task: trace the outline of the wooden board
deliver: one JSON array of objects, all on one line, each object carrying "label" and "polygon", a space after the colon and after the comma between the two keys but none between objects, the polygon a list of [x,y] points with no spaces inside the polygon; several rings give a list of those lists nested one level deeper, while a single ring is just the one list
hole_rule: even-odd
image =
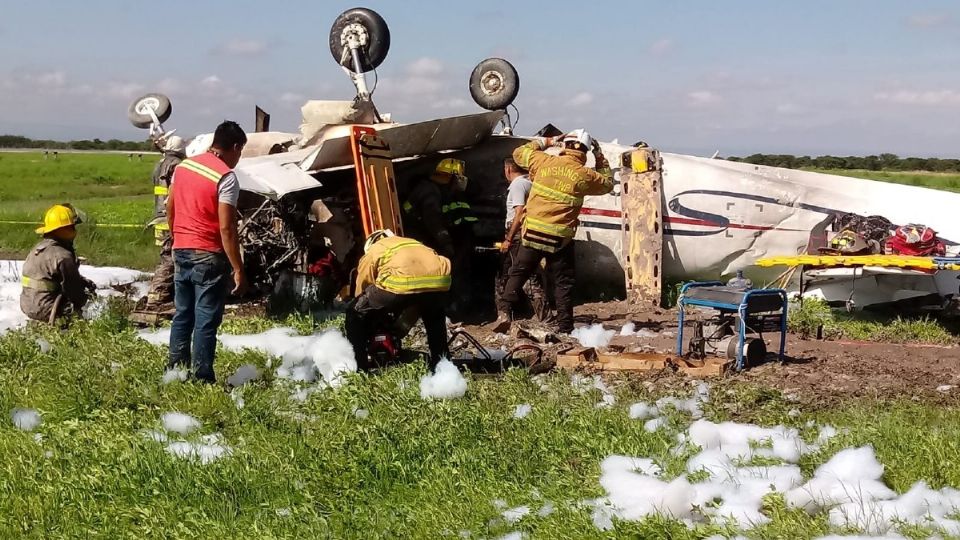
[{"label": "wooden board", "polygon": [[621,171],[622,194],[621,200],[623,217],[622,224],[623,244],[628,302],[645,307],[658,307],[661,300],[662,277],[661,272],[662,238],[662,194],[660,156],[658,151],[648,148],[641,148],[624,155],[624,166],[629,162],[629,170],[625,167]]},{"label": "wooden board", "polygon": [[721,377],[733,371],[734,365],[733,360],[717,358],[708,358],[699,366],[692,365],[671,355],[652,353],[599,353],[593,348],[575,347],[558,352],[556,366],[561,369],[573,370],[580,369],[590,371],[657,371],[665,369],[675,369],[691,377]]},{"label": "wooden board", "polygon": [[373,128],[355,126],[351,138],[356,169],[358,196],[365,237],[376,230],[389,229],[399,236],[403,234],[397,190],[389,146],[378,135]]}]

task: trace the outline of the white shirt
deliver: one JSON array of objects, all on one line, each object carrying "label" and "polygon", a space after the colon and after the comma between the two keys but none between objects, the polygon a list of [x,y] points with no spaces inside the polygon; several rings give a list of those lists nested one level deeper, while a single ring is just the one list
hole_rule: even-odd
[{"label": "white shirt", "polygon": [[231,170],[222,177],[218,184],[218,200],[219,202],[228,204],[236,208],[238,203],[240,189],[238,179],[236,173]]},{"label": "white shirt", "polygon": [[506,224],[510,224],[515,219],[516,213],[516,207],[525,205],[532,187],[532,183],[526,175],[520,175],[510,182],[508,189],[506,201]]}]

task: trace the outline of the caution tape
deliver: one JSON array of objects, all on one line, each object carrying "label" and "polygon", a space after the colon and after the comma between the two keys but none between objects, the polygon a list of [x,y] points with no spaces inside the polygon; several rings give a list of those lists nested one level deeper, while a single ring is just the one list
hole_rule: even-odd
[{"label": "caution tape", "polygon": [[765,257],[757,260],[755,264],[762,267],[781,266],[798,266],[803,265],[829,267],[869,266],[925,269],[932,270],[960,270],[960,264],[936,260],[935,258],[913,256],[885,255],[835,256],[801,255],[785,256]]},{"label": "caution tape", "polygon": [[[111,228],[135,228],[144,229],[148,227],[148,225],[140,224],[115,224],[93,223],[82,223],[85,224],[92,225],[96,227]],[[40,226],[44,223],[25,221],[20,221],[0,220],[0,224],[23,225]]]}]

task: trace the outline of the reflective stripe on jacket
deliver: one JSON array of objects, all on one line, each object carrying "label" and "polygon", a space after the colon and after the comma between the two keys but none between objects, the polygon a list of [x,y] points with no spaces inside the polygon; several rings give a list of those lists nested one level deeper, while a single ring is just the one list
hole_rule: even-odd
[{"label": "reflective stripe on jacket", "polygon": [[172,193],[174,208],[174,220],[172,231],[174,240],[173,249],[195,249],[213,252],[223,252],[222,240],[220,235],[218,185],[221,178],[231,170],[223,161],[211,152],[207,152],[196,157],[184,160],[175,170],[173,178]]},{"label": "reflective stripe on jacket", "polygon": [[356,289],[357,297],[370,285],[375,285],[379,288],[397,294],[411,294],[427,292],[448,291],[451,284],[451,268],[450,261],[416,240],[395,236],[382,239],[372,246],[359,262]]},{"label": "reflective stripe on jacket", "polygon": [[22,311],[31,319],[42,321],[48,321],[59,297],[63,296],[59,309],[62,310],[71,304],[76,311],[80,309],[87,303],[86,280],[79,274],[79,263],[71,244],[58,241],[51,238],[46,238],[36,245],[27,256],[22,267],[20,306]]},{"label": "reflective stripe on jacket", "polygon": [[526,168],[533,183],[525,208],[526,212],[522,235],[523,245],[549,252],[556,252],[576,234],[579,213],[586,195],[603,195],[613,190],[613,176],[605,159],[599,159],[596,172],[585,166],[568,150],[561,156],[550,155],[543,151],[543,142],[535,140],[516,149],[513,154],[514,159],[521,167]]}]

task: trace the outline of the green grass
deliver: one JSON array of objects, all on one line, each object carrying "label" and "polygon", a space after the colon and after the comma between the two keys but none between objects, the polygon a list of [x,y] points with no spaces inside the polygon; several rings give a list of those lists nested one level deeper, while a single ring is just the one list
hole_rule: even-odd
[{"label": "green grass", "polygon": [[908,318],[898,316],[894,317],[863,312],[852,314],[839,310],[830,308],[825,302],[814,299],[805,299],[802,304],[792,304],[788,322],[791,331],[809,337],[817,335],[818,328],[822,327],[822,336],[826,339],[840,339],[898,343],[917,343],[947,345],[955,344],[959,341],[955,326],[927,316]]},{"label": "green grass", "polygon": [[[144,161],[128,161],[126,155],[109,153],[61,154],[59,161],[43,160],[41,153],[0,152],[0,255],[7,257],[23,257],[38,240],[33,223],[40,223],[45,209],[56,203],[70,202],[86,215],[87,223],[80,226],[77,244],[78,254],[102,265],[114,265],[145,269],[153,268],[157,261],[157,250],[154,246],[152,230],[137,228],[113,228],[97,224],[145,224],[153,217],[153,200],[150,176],[157,156],[145,156]],[[3,222],[31,222],[29,224]]]},{"label": "green grass", "polygon": [[960,192],[960,174],[954,173],[942,173],[922,171],[901,172],[893,171],[850,170],[838,169],[827,169],[805,168],[804,170],[828,174],[868,179],[928,188],[956,192]]},{"label": "green grass", "polygon": [[[669,430],[651,434],[626,416],[629,403],[669,392],[622,379],[617,389],[618,405],[611,409],[595,409],[598,392],[574,393],[565,374],[550,374],[547,393],[520,372],[509,372],[503,379],[471,378],[467,397],[447,402],[425,402],[417,392],[422,363],[398,367],[379,374],[354,376],[340,389],[317,392],[302,404],[290,401],[291,385],[274,379],[261,354],[220,352],[216,366],[222,379],[246,362],[257,364],[266,378],[241,389],[246,406],[239,410],[221,387],[160,383],[165,350],[137,340],[120,313],[112,311],[98,322],[74,324],[66,333],[34,327],[0,338],[0,531],[0,538],[168,537],[173,538],[457,538],[461,529],[489,539],[517,529],[534,538],[698,538],[734,530],[706,525],[692,531],[665,517],[635,522],[615,521],[616,529],[604,534],[593,527],[589,510],[575,504],[604,494],[598,482],[600,460],[614,453],[658,458],[670,476],[681,474],[687,455],[671,455],[676,432],[685,428],[690,419],[672,414]],[[775,391],[735,382],[716,385],[707,418],[794,425],[810,436],[815,430],[803,427],[808,419],[849,429],[820,454],[805,456],[800,464],[806,475],[841,447],[872,443],[886,469],[885,481],[900,492],[921,478],[935,487],[960,485],[960,417],[957,410],[909,402],[868,402],[790,416],[795,405]],[[199,434],[221,433],[235,453],[208,466],[176,459],[139,432],[158,427],[161,413],[174,410],[190,413],[204,422]],[[809,538],[827,533],[826,518],[786,509],[781,499],[772,498],[766,508],[773,522],[750,533],[753,538]],[[558,509],[549,517],[528,516],[512,527],[498,521],[494,499],[537,509],[548,500]],[[42,411],[41,442],[14,429],[5,414],[15,407],[33,407]],[[512,418],[514,405],[532,403],[534,411],[522,421]],[[261,330],[265,325],[260,319],[227,327],[232,331]],[[42,336],[53,345],[49,354],[40,353],[34,339]],[[355,419],[355,408],[368,409],[369,419]],[[909,531],[912,537],[925,537],[931,531]]]}]

